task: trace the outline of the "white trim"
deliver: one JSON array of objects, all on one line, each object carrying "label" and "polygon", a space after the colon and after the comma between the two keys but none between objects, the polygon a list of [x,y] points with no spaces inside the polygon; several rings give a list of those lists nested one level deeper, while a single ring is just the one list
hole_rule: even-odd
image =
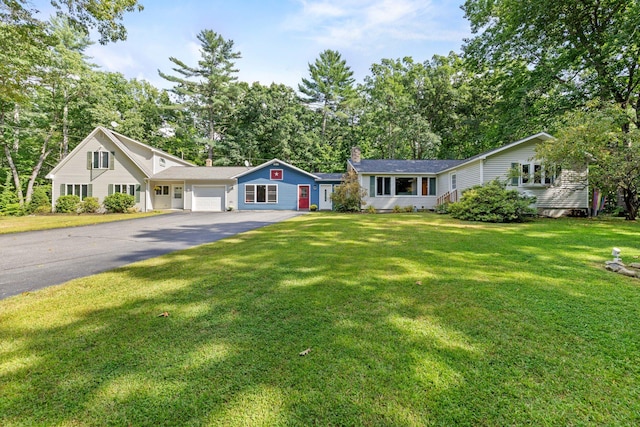
[{"label": "white trim", "polygon": [[[271,183],[260,183],[254,184],[244,183],[244,204],[251,205],[257,205],[255,204],[264,205],[268,204],[271,205],[277,205],[279,201],[279,184]],[[261,202],[257,201],[257,186],[265,186],[265,201]],[[269,186],[273,186],[276,187],[276,202],[269,202]],[[254,187],[254,201],[250,202],[247,202],[247,189],[248,185]]]},{"label": "white trim", "polygon": [[[230,177],[230,179],[237,179],[241,177],[264,168],[271,165],[278,166],[284,165],[296,171],[312,178],[316,180],[320,178],[312,174],[294,166],[290,164],[276,158],[269,161],[248,170],[234,176]],[[275,165],[276,162],[279,165]]]}]

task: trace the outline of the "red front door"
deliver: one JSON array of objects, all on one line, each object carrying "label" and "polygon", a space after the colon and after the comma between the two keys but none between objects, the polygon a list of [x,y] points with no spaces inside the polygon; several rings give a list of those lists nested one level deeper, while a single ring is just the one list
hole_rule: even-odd
[{"label": "red front door", "polygon": [[310,186],[308,185],[300,185],[299,187],[298,206],[298,210],[305,210],[309,209],[310,203],[309,204],[310,190]]}]

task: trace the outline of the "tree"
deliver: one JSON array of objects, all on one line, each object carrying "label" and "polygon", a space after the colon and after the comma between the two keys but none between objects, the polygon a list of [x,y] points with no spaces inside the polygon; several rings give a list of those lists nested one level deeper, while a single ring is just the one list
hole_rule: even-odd
[{"label": "tree", "polygon": [[560,167],[564,170],[584,170],[588,165],[588,179],[591,186],[611,195],[621,194],[626,208],[626,219],[633,220],[638,216],[640,201],[638,197],[640,193],[640,131],[632,120],[636,112],[631,108],[624,109],[613,103],[593,103],[587,108],[566,113],[558,126],[557,138],[540,146],[537,151],[537,157],[545,159],[545,168],[553,168]]},{"label": "tree", "polygon": [[634,112],[632,121],[637,127],[640,122],[640,40],[640,2],[624,0],[521,0],[467,0],[463,8],[476,36],[468,41],[464,48],[466,57],[476,64],[478,70],[484,66],[504,72],[509,76],[518,78],[527,76],[526,95],[538,92],[534,98],[540,99],[555,93],[572,105],[560,102],[559,107],[574,107],[584,105],[587,100],[596,98],[616,102],[623,110],[630,106]]},{"label": "tree", "polygon": [[[192,115],[194,122],[207,151],[207,159],[213,160],[214,148],[224,143],[231,144],[230,140],[225,141],[227,129],[229,125],[238,91],[235,63],[240,57],[240,53],[233,50],[233,40],[226,40],[220,35],[211,30],[202,30],[197,37],[201,44],[201,59],[196,67],[191,67],[174,57],[168,58],[177,66],[172,69],[180,76],[172,76],[159,71],[160,76],[176,85],[171,91],[178,96],[178,101],[182,103],[182,108],[186,109]],[[218,163],[228,163],[228,159],[220,158]]]},{"label": "tree", "polygon": [[327,120],[332,115],[336,115],[354,94],[353,86],[355,81],[353,77],[353,73],[342,58],[339,52],[331,50],[326,50],[321,52],[319,57],[314,64],[308,64],[310,79],[303,78],[302,83],[298,85],[299,91],[306,96],[302,99],[306,104],[316,106],[322,114],[322,135],[326,134]]},{"label": "tree", "polygon": [[[51,5],[57,10],[57,16],[66,18],[78,29],[88,35],[91,29],[96,29],[100,35],[100,44],[126,39],[126,28],[120,22],[125,12],[142,11],[144,7],[135,0],[50,0]],[[27,0],[0,0],[0,18],[12,17],[33,22],[37,22],[33,15],[36,11]]]},{"label": "tree", "polygon": [[334,194],[332,192],[331,199],[334,206],[334,210],[341,212],[359,212],[364,204],[363,199],[367,195],[367,191],[360,184],[358,174],[352,169],[350,169],[343,175],[341,184],[335,186]]}]

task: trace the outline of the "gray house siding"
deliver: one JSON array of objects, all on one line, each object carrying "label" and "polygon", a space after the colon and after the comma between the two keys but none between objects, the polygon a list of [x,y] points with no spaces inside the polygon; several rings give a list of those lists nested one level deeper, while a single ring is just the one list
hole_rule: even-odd
[{"label": "gray house siding", "polygon": [[[55,203],[58,197],[67,193],[67,185],[90,185],[90,196],[96,197],[101,203],[111,190],[112,192],[115,185],[135,185],[137,202],[136,207],[141,210],[145,209],[146,192],[145,183],[145,175],[114,143],[101,132],[98,132],[71,154],[64,164],[55,174],[52,184],[52,206],[55,207]],[[109,153],[109,168],[101,169],[94,169],[89,163],[89,154],[98,151]]]}]

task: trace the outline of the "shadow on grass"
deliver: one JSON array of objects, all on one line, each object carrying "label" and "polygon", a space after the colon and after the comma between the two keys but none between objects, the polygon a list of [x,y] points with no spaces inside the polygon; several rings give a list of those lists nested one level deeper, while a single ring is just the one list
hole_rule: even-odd
[{"label": "shadow on grass", "polygon": [[[563,235],[552,222],[545,226],[466,228],[464,223],[445,224],[418,216],[350,217],[306,217],[183,252],[179,252],[72,283],[31,304],[27,295],[15,300],[16,305],[30,306],[32,315],[13,309],[0,317],[0,348],[0,418],[3,424],[228,425],[285,424],[458,425],[539,423],[554,424],[628,421],[637,416],[638,344],[638,289],[618,277],[615,290],[605,281],[606,273],[590,267],[574,250],[588,248],[592,258],[612,241],[606,229]],[[48,310],[58,310],[47,322],[36,316]],[[550,263],[555,251],[567,252],[560,262]],[[305,348],[312,348],[308,356],[297,356]],[[167,310],[170,317],[156,317]]]}]

